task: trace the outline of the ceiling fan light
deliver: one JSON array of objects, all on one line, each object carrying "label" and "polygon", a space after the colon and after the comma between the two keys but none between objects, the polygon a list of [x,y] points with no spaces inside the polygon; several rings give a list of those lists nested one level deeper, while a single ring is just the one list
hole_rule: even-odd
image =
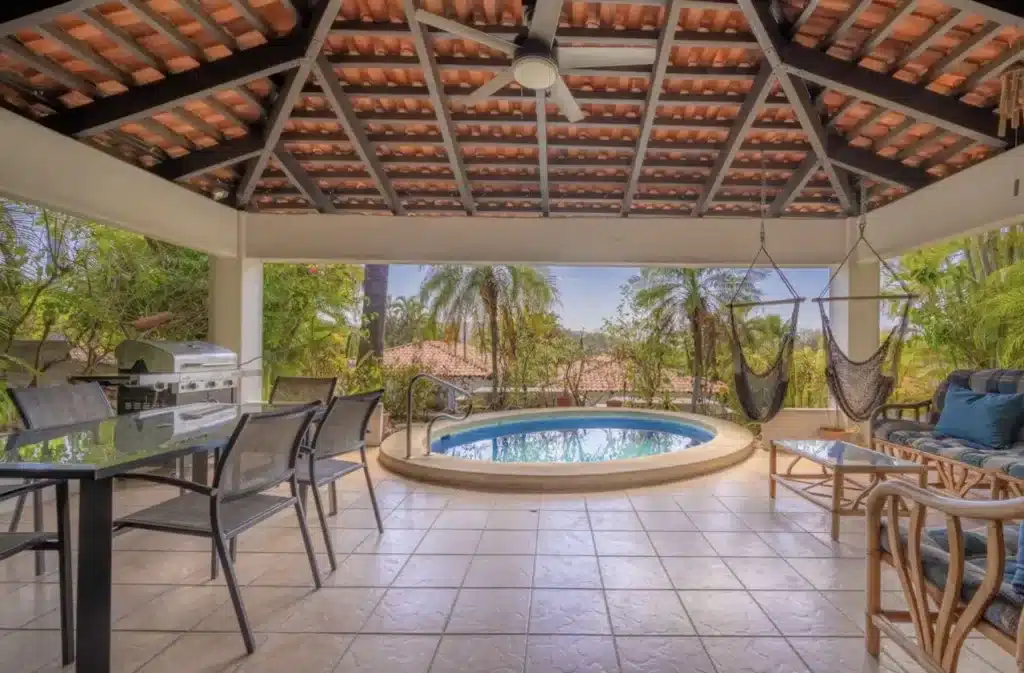
[{"label": "ceiling fan light", "polygon": [[540,55],[528,55],[517,59],[513,65],[514,78],[523,87],[534,90],[546,90],[554,84],[558,76],[557,64],[550,58]]}]

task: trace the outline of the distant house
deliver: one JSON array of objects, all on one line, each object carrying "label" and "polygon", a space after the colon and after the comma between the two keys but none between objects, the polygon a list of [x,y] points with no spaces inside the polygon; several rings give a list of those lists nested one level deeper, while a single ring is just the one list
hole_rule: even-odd
[{"label": "distant house", "polygon": [[[619,395],[628,397],[636,392],[630,390],[626,364],[605,353],[586,359],[580,386],[581,391],[588,393],[591,403],[600,402]],[[681,375],[671,370],[665,370],[664,374],[668,381],[662,388],[674,398],[688,398],[693,393],[693,377]],[[727,388],[723,382],[705,380],[703,385],[705,394],[726,392]],[[564,370],[559,374],[560,378],[551,385],[564,386]]]},{"label": "distant house", "polygon": [[383,364],[388,367],[413,365],[425,372],[467,387],[472,390],[490,381],[491,369],[489,356],[472,345],[434,340],[430,340],[384,349]]}]

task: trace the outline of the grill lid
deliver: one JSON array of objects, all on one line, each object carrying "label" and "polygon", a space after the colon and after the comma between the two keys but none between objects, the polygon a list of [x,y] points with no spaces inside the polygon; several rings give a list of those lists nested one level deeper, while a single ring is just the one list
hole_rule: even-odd
[{"label": "grill lid", "polygon": [[190,341],[182,342],[151,340],[127,340],[116,346],[115,353],[119,369],[123,372],[143,373],[177,373],[219,370],[232,370],[238,368],[238,355],[231,350],[204,341]]}]

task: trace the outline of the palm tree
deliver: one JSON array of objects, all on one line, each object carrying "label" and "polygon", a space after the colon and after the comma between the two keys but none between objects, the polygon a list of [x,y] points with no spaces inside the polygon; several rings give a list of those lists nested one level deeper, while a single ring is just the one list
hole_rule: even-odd
[{"label": "palm tree", "polygon": [[632,279],[637,304],[654,318],[666,321],[669,326],[680,331],[689,329],[693,347],[693,385],[691,409],[696,412],[702,393],[705,359],[705,336],[713,340],[721,324],[722,308],[738,291],[737,301],[754,301],[759,295],[755,285],[761,276],[753,274],[741,288],[742,274],[730,269],[698,268],[650,268],[642,270],[641,275]]},{"label": "palm tree", "polygon": [[524,310],[536,312],[547,309],[557,303],[558,293],[551,275],[545,269],[523,266],[505,265],[483,266],[439,265],[431,268],[421,287],[421,298],[428,306],[431,318],[447,324],[460,324],[471,318],[483,318],[488,326],[493,396],[497,399],[500,383],[499,358],[500,341],[499,318],[505,317],[506,329],[513,329],[507,316],[513,316]]},{"label": "palm tree", "polygon": [[367,328],[367,336],[360,342],[359,356],[360,360],[368,353],[372,353],[378,358],[382,358],[385,344],[385,323],[387,307],[387,296],[389,273],[389,265],[367,264],[364,268],[364,279],[363,284],[364,304],[362,318],[363,325]]}]

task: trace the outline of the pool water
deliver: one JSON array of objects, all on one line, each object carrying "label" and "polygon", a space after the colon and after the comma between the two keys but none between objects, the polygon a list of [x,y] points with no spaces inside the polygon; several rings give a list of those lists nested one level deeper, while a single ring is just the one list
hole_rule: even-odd
[{"label": "pool water", "polygon": [[540,462],[545,463],[585,463],[643,457],[681,451],[711,440],[713,432],[689,423],[640,415],[618,414],[604,415],[589,413],[585,415],[566,415],[497,422],[438,437],[431,446],[432,452],[457,458],[506,463]]}]

